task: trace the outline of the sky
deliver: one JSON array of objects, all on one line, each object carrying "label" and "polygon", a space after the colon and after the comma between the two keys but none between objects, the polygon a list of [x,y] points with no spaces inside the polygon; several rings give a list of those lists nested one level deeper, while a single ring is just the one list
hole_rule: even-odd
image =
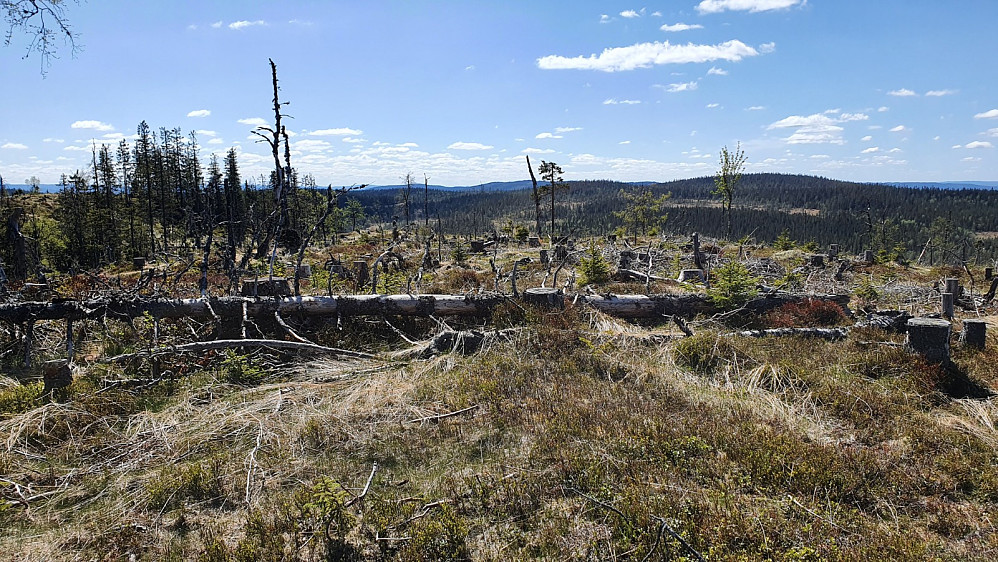
[{"label": "sky", "polygon": [[46,68],[37,55],[24,56],[28,37],[18,33],[0,53],[0,173],[9,184],[35,176],[45,184],[90,165],[92,143],[132,142],[138,123],[195,133],[204,158],[236,148],[244,178],[270,172],[268,149],[250,133],[256,125],[273,124],[269,57],[277,64],[295,168],[313,175],[319,185],[397,184],[406,173],[442,186],[528,179],[524,156],[559,163],[567,180],[666,181],[714,174],[722,147],[744,149],[748,172],[800,173],[853,181],[998,181],[998,76],[990,57],[998,51],[998,3],[993,0],[674,0],[654,2],[476,0],[402,1],[91,0],[65,4],[65,15],[82,49],[74,56],[63,45]]}]

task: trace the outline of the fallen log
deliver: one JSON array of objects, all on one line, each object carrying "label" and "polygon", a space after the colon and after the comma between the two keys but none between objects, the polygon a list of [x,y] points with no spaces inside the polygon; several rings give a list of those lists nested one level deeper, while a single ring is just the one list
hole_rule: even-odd
[{"label": "fallen log", "polygon": [[322,346],[317,344],[278,340],[262,339],[236,339],[232,340],[224,340],[202,341],[172,346],[163,346],[143,351],[119,355],[99,360],[103,363],[117,363],[126,362],[137,358],[144,357],[185,352],[201,352],[210,350],[227,349],[242,347],[264,347],[296,351],[300,351],[357,358],[372,359],[379,359],[375,355],[354,351]]},{"label": "fallen log", "polygon": [[755,337],[753,338],[772,337],[782,337],[797,336],[817,338],[832,341],[836,341],[844,339],[848,336],[849,328],[799,328],[789,327],[787,328],[779,328],[741,331],[724,334],[726,336]]},{"label": "fallen log", "polygon": [[[286,318],[297,315],[326,317],[375,316],[456,316],[479,317],[488,316],[494,307],[511,299],[506,295],[492,293],[479,295],[354,295],[271,298],[222,297],[209,299],[136,299],[129,300],[101,299],[86,301],[25,302],[0,305],[0,320],[21,323],[37,320],[78,319],[113,317],[125,319],[141,317],[147,314],[157,319],[176,318],[191,318],[224,319],[238,315],[241,322],[244,308],[246,316],[273,318],[275,312]],[[578,295],[578,300],[604,313],[621,318],[656,318],[664,316],[691,318],[699,314],[712,314],[719,311],[704,296],[699,294],[665,295]],[[819,300],[835,302],[845,309],[850,297],[846,295],[803,295],[780,292],[751,300],[744,307],[746,312],[759,314],[792,302]]]}]

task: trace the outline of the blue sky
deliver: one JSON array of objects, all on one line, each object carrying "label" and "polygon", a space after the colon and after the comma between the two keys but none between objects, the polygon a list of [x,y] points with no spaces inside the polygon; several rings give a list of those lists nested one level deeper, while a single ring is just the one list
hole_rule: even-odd
[{"label": "blue sky", "polygon": [[998,3],[991,0],[672,0],[665,2],[515,1],[173,1],[91,0],[65,9],[83,50],[74,58],[64,48],[42,78],[37,56],[24,59],[24,37],[1,48],[0,173],[10,184],[34,175],[47,184],[90,163],[90,144],[132,138],[139,122],[196,132],[204,156],[237,147],[245,177],[269,171],[267,150],[249,134],[255,124],[272,121],[268,56],[276,61],[292,133],[293,164],[323,185],[392,184],[408,172],[435,184],[462,185],[527,178],[524,159],[556,161],[569,179],[667,180],[713,174],[721,147],[740,143],[748,158],[747,171],[801,173],[858,181],[998,180],[998,77],[991,58],[998,50]]}]

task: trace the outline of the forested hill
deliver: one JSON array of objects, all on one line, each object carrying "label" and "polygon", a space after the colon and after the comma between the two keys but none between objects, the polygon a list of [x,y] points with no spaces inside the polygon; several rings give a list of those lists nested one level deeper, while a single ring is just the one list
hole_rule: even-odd
[{"label": "forested hill", "polygon": [[[983,189],[906,188],[888,185],[847,182],[812,176],[764,173],[744,175],[735,192],[732,239],[748,236],[763,242],[771,242],[785,232],[799,242],[813,241],[822,246],[835,242],[852,252],[868,248],[890,250],[903,248],[909,255],[917,255],[930,236],[947,236],[954,248],[964,246],[969,255],[991,260],[997,253],[993,238],[975,237],[973,233],[998,231],[998,191]],[[616,214],[625,210],[626,202],[620,193],[649,189],[656,195],[670,193],[663,230],[676,233],[699,232],[710,236],[725,237],[725,221],[719,199],[712,194],[714,177],[702,177],[655,184],[635,184],[603,180],[569,182],[569,190],[556,193],[556,227],[564,232],[606,234],[617,230],[623,222]],[[532,226],[536,217],[529,189],[505,192],[430,193],[430,217],[442,216],[446,232],[483,233],[493,224],[509,221]],[[388,218],[397,212],[394,194],[388,191],[357,194],[373,213]],[[543,222],[550,221],[548,200],[541,206]]]}]

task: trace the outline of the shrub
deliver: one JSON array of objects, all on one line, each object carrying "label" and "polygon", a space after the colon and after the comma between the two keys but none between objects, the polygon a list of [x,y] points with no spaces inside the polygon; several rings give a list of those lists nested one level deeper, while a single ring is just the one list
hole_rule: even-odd
[{"label": "shrub", "polygon": [[796,247],[796,243],[790,238],[788,230],[784,229],[778,237],[773,244],[773,248],[781,251],[794,249]]},{"label": "shrub", "polygon": [[467,247],[461,240],[455,240],[455,241],[451,248],[450,255],[453,262],[460,265],[464,265],[469,256]]},{"label": "shrub", "polygon": [[468,533],[467,526],[451,506],[444,504],[435,516],[421,519],[414,524],[409,533],[410,539],[399,553],[398,559],[402,561],[447,560],[470,560],[470,552],[466,544],[466,537]]},{"label": "shrub", "polygon": [[843,323],[846,318],[845,313],[839,305],[833,302],[819,299],[809,299],[805,301],[794,303],[788,303],[767,313],[764,320],[765,324],[772,327],[810,327],[831,326]]},{"label": "shrub", "polygon": [[730,345],[727,341],[719,338],[715,334],[707,333],[700,333],[693,336],[679,340],[673,348],[674,357],[678,363],[701,373],[709,373],[715,370],[732,355]]},{"label": "shrub", "polygon": [[39,382],[24,385],[16,384],[2,388],[0,388],[0,419],[16,414],[22,413],[32,408],[36,403],[37,398],[41,395],[43,384]]},{"label": "shrub", "polygon": [[605,283],[611,279],[611,269],[610,264],[605,258],[600,250],[594,242],[591,242],[585,257],[581,257],[579,267],[580,275],[578,285],[597,284]]},{"label": "shrub", "polygon": [[711,272],[711,286],[707,291],[707,299],[720,309],[727,310],[736,308],[746,303],[757,294],[756,286],[758,279],[750,273],[744,265],[736,261],[732,261]]},{"label": "shrub", "polygon": [[229,383],[247,386],[252,386],[260,384],[266,378],[267,374],[265,370],[251,364],[249,360],[246,356],[238,354],[231,350],[227,350],[224,358],[220,364],[220,372],[223,379]]}]

